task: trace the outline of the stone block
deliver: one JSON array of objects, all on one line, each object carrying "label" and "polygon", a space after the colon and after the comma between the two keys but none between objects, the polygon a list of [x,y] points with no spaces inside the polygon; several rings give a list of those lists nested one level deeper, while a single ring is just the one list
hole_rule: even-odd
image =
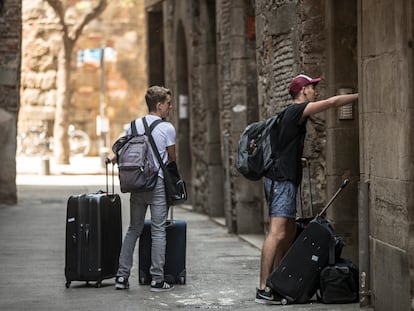
[{"label": "stone block", "polygon": [[13,204],[17,203],[17,189],[15,181],[16,179],[16,162],[15,158],[16,152],[17,120],[17,116],[2,109],[0,109],[0,143],[2,147],[2,151],[0,155],[0,163],[2,163],[2,172],[0,176],[0,184],[2,185],[0,188],[0,204]]},{"label": "stone block", "polygon": [[224,194],[223,177],[222,179],[223,173],[223,169],[221,165],[208,165],[208,175],[209,177],[208,181],[207,198],[207,203],[208,213],[210,217],[219,217],[224,216],[224,211],[223,200]]},{"label": "stone block", "polygon": [[255,201],[251,202],[236,202],[236,210],[237,234],[259,234],[263,232],[263,225],[262,206],[260,201]]},{"label": "stone block", "polygon": [[233,62],[234,60],[235,59],[244,59],[246,56],[246,46],[245,37],[243,36],[233,36],[231,39],[231,44],[230,55]]},{"label": "stone block", "polygon": [[23,89],[22,97],[21,101],[23,105],[38,105],[39,103],[38,101],[40,94],[41,93],[39,89],[30,88],[32,89]]},{"label": "stone block", "polygon": [[[407,168],[402,168],[401,163],[402,160],[399,154],[399,150],[402,148],[401,139],[405,130],[401,126],[401,119],[397,114],[377,113],[370,113],[364,120],[364,139],[366,155],[369,155],[369,169],[378,177],[394,179],[399,179],[401,175],[401,170],[405,170]],[[381,131],[378,130],[379,123],[381,126]]]},{"label": "stone block", "polygon": [[0,85],[9,86],[15,86],[17,82],[18,75],[15,69],[12,69],[0,68]]},{"label": "stone block", "polygon": [[359,172],[359,143],[358,130],[355,128],[332,128],[327,130],[326,144],[327,170],[330,175],[342,175],[345,173],[353,175],[357,175]]},{"label": "stone block", "polygon": [[263,195],[263,183],[260,181],[251,181],[245,178],[241,175],[239,173],[237,178],[235,178],[234,185],[237,189],[237,190],[234,194],[235,201],[240,202],[244,202],[250,204],[254,204],[262,199]]},{"label": "stone block", "polygon": [[[369,14],[362,13],[364,17],[363,19],[362,46],[364,55],[378,55],[383,54],[389,56],[389,52],[405,41],[399,41],[399,34],[404,33],[401,29],[405,29],[409,26],[406,24],[411,22],[408,18],[409,15],[405,14],[406,10],[402,7],[406,5],[404,1],[394,1],[388,0],[386,1],[380,1],[376,2],[368,1],[362,3],[362,12],[369,11]],[[396,28],[398,24],[398,31]],[[410,32],[404,32],[408,34]]]},{"label": "stone block", "polygon": [[241,59],[239,58],[237,59],[233,59],[231,65],[231,77],[232,81],[238,81],[233,83],[237,84],[240,85],[240,84],[244,85],[246,82],[246,64],[245,59]]},{"label": "stone block", "polygon": [[[370,58],[363,62],[363,69],[365,74],[363,96],[362,104],[364,113],[393,113],[402,108],[400,105],[405,105],[405,103],[401,101],[400,95],[404,92],[391,92],[388,90],[399,90],[401,85],[404,85],[404,81],[407,77],[399,70],[394,70],[399,67],[400,57],[394,53],[389,54],[383,55],[374,58]],[[377,87],[381,84],[381,88]]]},{"label": "stone block", "polygon": [[231,9],[230,24],[231,24],[230,33],[231,36],[245,36],[247,31],[247,28],[245,20],[245,14],[244,9],[243,7],[235,8],[234,7]]},{"label": "stone block", "polygon": [[282,6],[273,8],[270,13],[268,20],[269,24],[269,33],[272,35],[278,35],[278,34],[291,32],[297,17],[296,12],[296,3],[288,3]]},{"label": "stone block", "polygon": [[402,187],[401,181],[384,178],[378,178],[371,175],[370,192],[370,232],[373,237],[387,244],[403,249],[407,249],[408,245],[409,231],[409,205],[406,205],[406,199],[410,194],[405,192],[411,188],[407,187]]},{"label": "stone block", "polygon": [[35,82],[36,72],[32,71],[22,71],[21,78],[21,84],[23,88],[34,88],[35,86]]},{"label": "stone block", "polygon": [[47,70],[49,71],[44,72],[41,80],[40,87],[42,90],[46,90],[55,89],[56,87],[56,71],[52,70]]},{"label": "stone block", "polygon": [[46,92],[45,93],[45,106],[49,106],[54,107],[56,106],[57,98],[57,91],[55,90],[51,90]]},{"label": "stone block", "polygon": [[373,286],[373,291],[375,294],[375,310],[378,311],[401,310],[410,310],[410,275],[408,254],[405,250],[398,248],[373,238],[372,243],[371,262],[372,265],[371,270],[372,272],[371,279]]}]

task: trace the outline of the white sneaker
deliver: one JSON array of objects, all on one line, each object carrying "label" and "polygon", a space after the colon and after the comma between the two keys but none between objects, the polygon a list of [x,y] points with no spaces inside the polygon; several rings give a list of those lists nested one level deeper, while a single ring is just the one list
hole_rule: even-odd
[{"label": "white sneaker", "polygon": [[151,288],[150,290],[154,292],[160,292],[169,291],[173,289],[174,289],[174,287],[173,285],[168,283],[164,281],[159,282],[153,281],[151,283]]}]

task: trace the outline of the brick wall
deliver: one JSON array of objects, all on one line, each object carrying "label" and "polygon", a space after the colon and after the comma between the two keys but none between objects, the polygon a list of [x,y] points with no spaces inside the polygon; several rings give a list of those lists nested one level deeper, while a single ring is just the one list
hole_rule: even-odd
[{"label": "brick wall", "polygon": [[[292,102],[288,90],[288,84],[295,75],[303,72],[313,76],[323,76],[326,69],[325,51],[326,40],[324,34],[324,9],[321,1],[276,1],[258,0],[256,4],[257,45],[259,93],[259,106],[261,118],[268,117],[281,110]],[[322,114],[311,118],[307,125],[308,134],[305,143],[304,155],[311,160],[311,173],[313,180],[313,202],[316,208],[322,206],[325,199],[325,170],[326,164],[324,147],[326,139],[325,128],[325,120]],[[303,179],[303,207],[309,207],[309,186],[307,178]],[[318,86],[318,91],[321,99],[326,95],[325,85],[322,81]]]}]

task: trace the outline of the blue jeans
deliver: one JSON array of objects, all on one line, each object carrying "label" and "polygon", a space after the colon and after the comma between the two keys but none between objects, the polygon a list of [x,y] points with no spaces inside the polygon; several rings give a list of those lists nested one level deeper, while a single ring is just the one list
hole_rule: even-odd
[{"label": "blue jeans", "polygon": [[148,205],[150,205],[151,217],[151,235],[152,239],[151,254],[151,265],[150,272],[153,281],[159,282],[164,280],[165,248],[166,250],[166,223],[168,215],[168,209],[166,204],[164,182],[162,178],[158,177],[157,183],[154,189],[151,191],[139,193],[131,193],[130,198],[130,224],[126,233],[121,250],[117,275],[127,278],[129,277],[133,262],[133,256],[136,243],[142,232],[146,213]]},{"label": "blue jeans", "polygon": [[[274,181],[273,189],[271,189],[272,184],[272,180],[265,177],[264,186],[265,193],[269,208],[269,217],[277,217],[296,218],[296,200],[297,186],[293,182],[287,181]],[[269,201],[271,198],[271,202]]]}]

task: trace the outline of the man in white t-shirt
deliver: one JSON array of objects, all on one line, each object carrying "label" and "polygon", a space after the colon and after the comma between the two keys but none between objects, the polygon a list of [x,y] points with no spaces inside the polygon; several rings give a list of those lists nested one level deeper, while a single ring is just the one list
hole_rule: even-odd
[{"label": "man in white t-shirt", "polygon": [[[133,254],[137,240],[140,236],[143,229],[145,217],[148,205],[150,206],[151,214],[151,236],[152,240],[151,253],[151,264],[150,273],[152,278],[151,287],[151,291],[155,291],[159,292],[173,289],[173,285],[164,281],[164,272],[166,241],[166,223],[168,212],[168,208],[166,200],[163,176],[163,171],[159,168],[158,179],[155,188],[149,192],[131,193],[130,200],[130,223],[121,250],[119,261],[119,266],[115,283],[116,289],[129,289],[129,284],[128,280],[132,266],[133,260]],[[148,89],[145,97],[149,112],[145,117],[149,127],[155,120],[167,118],[172,107],[171,98],[171,91],[165,87],[157,86],[153,86]],[[169,122],[161,122],[153,129],[152,134],[158,150],[164,163],[171,161],[176,161],[175,143],[176,133],[174,126]],[[138,134],[143,134],[146,132],[141,118],[135,121]],[[159,166],[158,159],[154,156],[154,163]],[[132,131],[128,128],[127,133]]]}]

